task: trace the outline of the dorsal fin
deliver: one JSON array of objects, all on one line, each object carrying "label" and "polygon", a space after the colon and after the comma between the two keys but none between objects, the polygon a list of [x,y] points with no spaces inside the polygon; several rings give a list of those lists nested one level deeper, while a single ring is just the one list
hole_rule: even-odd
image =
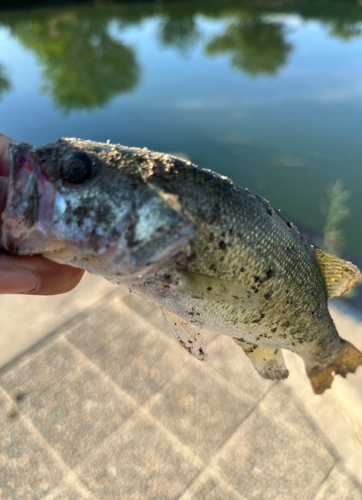
[{"label": "dorsal fin", "polygon": [[352,263],[336,257],[325,252],[319,249],[313,248],[314,252],[316,256],[326,283],[328,297],[335,297],[344,295],[350,291],[357,283],[360,273],[359,269],[354,265]]}]

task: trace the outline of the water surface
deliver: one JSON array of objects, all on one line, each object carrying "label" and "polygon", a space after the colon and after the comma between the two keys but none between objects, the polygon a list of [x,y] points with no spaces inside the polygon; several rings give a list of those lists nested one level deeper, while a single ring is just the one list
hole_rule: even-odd
[{"label": "water surface", "polygon": [[362,234],[360,221],[362,212],[362,6],[356,2],[265,3],[196,1],[190,2],[113,4],[72,6],[0,12],[0,131],[17,139],[39,144],[54,140],[61,136],[74,136],[100,141],[110,140],[132,146],[144,146],[161,151],[186,153],[194,162],[230,177],[237,183],[265,197],[298,224],[321,234],[327,230],[327,246],[337,253],[362,255]]}]

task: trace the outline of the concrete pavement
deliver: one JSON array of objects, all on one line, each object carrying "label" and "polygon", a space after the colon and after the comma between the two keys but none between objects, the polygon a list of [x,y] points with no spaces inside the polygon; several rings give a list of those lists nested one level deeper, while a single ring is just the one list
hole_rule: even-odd
[{"label": "concrete pavement", "polygon": [[[231,339],[210,332],[206,338],[209,355],[208,363],[200,363],[181,348],[171,334],[158,308],[119,287],[114,287],[103,280],[88,276],[83,284],[71,294],[44,300],[32,297],[0,297],[2,318],[10,317],[2,332],[1,359],[4,367],[0,374],[0,498],[6,500],[158,499],[201,500],[289,499],[293,497],[303,500],[362,500],[362,369],[344,379],[337,377],[331,390],[320,396],[313,395],[299,358],[290,353],[286,355],[290,376],[286,382],[275,383],[260,378],[240,349]],[[362,349],[362,322],[333,306],[333,315],[341,334]],[[35,344],[34,348],[13,362],[9,361]]]}]

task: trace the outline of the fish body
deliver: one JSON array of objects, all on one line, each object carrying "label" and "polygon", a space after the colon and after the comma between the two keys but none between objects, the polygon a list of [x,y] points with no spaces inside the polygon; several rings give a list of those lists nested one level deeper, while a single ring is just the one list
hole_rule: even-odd
[{"label": "fish body", "polygon": [[23,143],[10,146],[11,170],[7,207],[3,215],[4,223],[2,244],[8,251],[19,254],[40,253],[53,260],[79,267],[103,276],[115,283],[123,285],[161,307],[177,339],[192,354],[201,360],[207,358],[201,330],[207,328],[232,337],[242,348],[260,374],[266,378],[281,379],[288,375],[280,349],[288,349],[303,357],[315,392],[320,393],[330,386],[336,373],[344,375],[362,365],[362,355],[350,344],[340,338],[328,310],[327,301],[330,296],[342,295],[357,283],[359,272],[355,266],[314,248],[305,241],[294,226],[265,200],[234,184],[229,179],[172,156],[140,149],[73,139],[62,139],[38,148]]}]

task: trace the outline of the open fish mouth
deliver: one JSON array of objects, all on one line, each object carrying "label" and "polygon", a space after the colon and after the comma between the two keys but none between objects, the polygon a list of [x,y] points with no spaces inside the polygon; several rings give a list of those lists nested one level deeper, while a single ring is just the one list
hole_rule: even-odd
[{"label": "open fish mouth", "polygon": [[45,248],[49,249],[49,231],[54,219],[56,208],[56,190],[32,155],[30,148],[24,147],[15,151],[10,148],[10,157],[11,161],[7,202],[3,217],[2,245],[5,250],[15,254],[41,253]]}]

